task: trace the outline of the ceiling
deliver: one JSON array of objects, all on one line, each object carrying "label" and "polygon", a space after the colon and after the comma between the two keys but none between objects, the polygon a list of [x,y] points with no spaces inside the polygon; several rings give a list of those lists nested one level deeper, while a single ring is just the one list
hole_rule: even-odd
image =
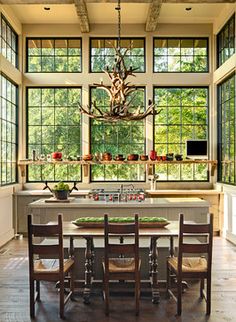
[{"label": "ceiling", "polygon": [[[27,4],[18,4],[14,5],[9,5],[17,17],[22,23],[27,24],[35,23],[39,24],[50,23],[64,23],[69,24],[78,23],[78,18],[75,6],[74,4],[41,5]],[[158,20],[159,23],[199,23],[212,22],[219,16],[225,5],[226,4],[212,4],[200,3],[196,4],[182,3],[175,4],[171,3],[164,3],[163,2]],[[103,24],[117,23],[117,12],[115,9],[116,3],[102,3],[87,3],[88,18],[90,23]],[[121,19],[122,23],[132,24],[135,23],[145,24],[147,18],[149,7],[149,3],[121,3]],[[191,7],[192,11],[186,11],[185,7]],[[44,7],[50,7],[49,11],[44,10]]]}]

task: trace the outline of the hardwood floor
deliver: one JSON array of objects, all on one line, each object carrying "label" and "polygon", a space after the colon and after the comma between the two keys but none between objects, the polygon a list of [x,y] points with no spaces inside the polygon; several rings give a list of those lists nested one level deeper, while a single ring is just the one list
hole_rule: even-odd
[{"label": "hardwood floor", "polygon": [[[109,317],[106,317],[104,311],[104,304],[100,293],[96,292],[92,297],[92,303],[89,305],[85,305],[81,296],[76,296],[76,301],[68,303],[66,311],[66,320],[73,322],[139,322],[153,322],[159,321],[163,322],[172,321],[200,322],[207,321],[213,322],[236,321],[236,247],[220,237],[215,237],[213,251],[212,310],[212,314],[208,319],[205,315],[205,302],[199,300],[199,284],[194,284],[187,290],[183,296],[183,310],[182,317],[175,317],[176,305],[173,300],[166,300],[164,293],[161,293],[161,301],[159,305],[152,304],[150,296],[141,296],[140,307],[140,316],[136,317],[134,311],[134,300],[133,296],[111,296],[111,312]],[[0,322],[25,322],[30,321],[29,310],[28,273],[27,246],[26,240],[12,240],[0,250]],[[45,282],[42,286],[41,297],[41,302],[36,307],[36,317],[35,321],[41,322],[45,321],[50,322],[61,321],[58,315],[58,294],[53,284]]]}]

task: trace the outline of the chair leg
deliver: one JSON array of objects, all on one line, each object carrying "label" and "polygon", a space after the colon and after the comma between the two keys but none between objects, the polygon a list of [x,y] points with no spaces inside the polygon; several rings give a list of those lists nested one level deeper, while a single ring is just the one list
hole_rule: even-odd
[{"label": "chair leg", "polygon": [[37,301],[40,301],[40,281],[36,281],[36,287],[37,297]]},{"label": "chair leg", "polygon": [[63,279],[60,280],[60,297],[59,302],[60,302],[59,306],[60,318],[64,319],[64,276]]},{"label": "chair leg", "polygon": [[139,308],[140,292],[140,277],[139,274],[135,281],[135,297],[136,311],[136,315],[139,315]]},{"label": "chair leg", "polygon": [[207,280],[207,292],[206,305],[207,307],[206,314],[209,315],[211,314],[211,278],[208,277]]},{"label": "chair leg", "polygon": [[170,282],[170,271],[168,261],[167,262],[166,277],[166,297],[169,298],[170,296],[169,297]]},{"label": "chair leg", "polygon": [[200,297],[203,298],[204,298],[203,289],[204,291],[204,279],[203,277],[200,281]]},{"label": "chair leg", "polygon": [[182,312],[182,279],[178,274],[177,279],[177,315],[179,315],[180,316]]},{"label": "chair leg", "polygon": [[105,299],[104,297],[105,303],[105,314],[108,315],[109,315],[109,281],[105,275],[104,282],[104,293]]},{"label": "chair leg", "polygon": [[72,270],[70,272],[70,291],[72,292],[72,296],[73,298],[74,290],[74,278],[75,280],[74,275],[74,268],[72,268]]},{"label": "chair leg", "polygon": [[34,285],[34,280],[32,279],[30,279],[30,315],[33,319],[35,316],[35,302],[34,298],[35,294]]}]

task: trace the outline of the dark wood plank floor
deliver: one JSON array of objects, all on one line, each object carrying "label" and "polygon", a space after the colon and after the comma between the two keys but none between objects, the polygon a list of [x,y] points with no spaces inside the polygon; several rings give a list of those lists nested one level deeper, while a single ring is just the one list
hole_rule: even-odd
[{"label": "dark wood plank floor", "polygon": [[[159,321],[163,322],[172,321],[200,322],[207,321],[213,322],[236,321],[236,247],[231,244],[222,238],[216,237],[214,241],[213,270],[212,293],[212,314],[208,319],[205,315],[205,302],[198,299],[199,289],[198,284],[193,284],[186,292],[183,296],[183,312],[182,317],[175,317],[176,306],[173,300],[166,300],[164,292],[161,295],[161,303],[157,305],[151,303],[150,296],[142,296],[140,304],[141,308],[139,317],[135,317],[134,312],[134,301],[132,296],[112,296],[111,301],[111,310],[110,317],[106,317],[104,313],[104,306],[101,294],[95,293],[92,297],[92,302],[89,306],[84,304],[81,296],[76,297],[76,301],[68,303],[66,314],[66,320],[73,322],[133,322],[155,322]],[[25,322],[30,321],[29,312],[28,277],[27,244],[26,240],[13,240],[0,250],[0,322]],[[42,286],[41,298],[42,300],[37,307],[36,312],[37,316],[35,320],[40,322],[45,321],[49,322],[60,321],[58,314],[58,294],[53,284],[45,282]]]}]

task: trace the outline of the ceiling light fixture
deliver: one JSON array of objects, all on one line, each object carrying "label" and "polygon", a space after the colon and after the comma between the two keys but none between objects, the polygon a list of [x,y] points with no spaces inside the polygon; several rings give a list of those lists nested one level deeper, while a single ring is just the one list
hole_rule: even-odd
[{"label": "ceiling light fixture", "polygon": [[44,7],[45,12],[46,11],[50,11],[52,9],[49,7]]},{"label": "ceiling light fixture", "polygon": [[187,11],[191,11],[192,9],[192,7],[186,7],[185,10]]},{"label": "ceiling light fixture", "polygon": [[129,97],[133,92],[138,91],[137,86],[129,84],[131,83],[126,81],[128,76],[135,76],[133,72],[137,70],[131,66],[127,70],[124,59],[128,51],[129,51],[133,48],[127,48],[122,55],[121,48],[121,11],[120,0],[118,2],[116,9],[118,13],[118,34],[117,47],[113,47],[115,51],[116,55],[115,61],[111,69],[110,69],[108,65],[104,71],[109,78],[111,83],[109,86],[103,84],[102,80],[100,84],[94,83],[95,87],[105,90],[108,94],[109,98],[109,106],[108,110],[104,111],[99,108],[96,104],[96,100],[90,104],[92,105],[85,108],[80,105],[80,111],[85,114],[94,119],[102,120],[110,122],[116,122],[122,120],[124,121],[141,120],[145,118],[149,115],[156,115],[160,113],[155,110],[155,107],[151,100],[148,101],[148,107],[145,112],[141,112],[141,106],[138,107],[135,112],[131,112],[131,109],[133,109],[132,102],[134,100]]}]

